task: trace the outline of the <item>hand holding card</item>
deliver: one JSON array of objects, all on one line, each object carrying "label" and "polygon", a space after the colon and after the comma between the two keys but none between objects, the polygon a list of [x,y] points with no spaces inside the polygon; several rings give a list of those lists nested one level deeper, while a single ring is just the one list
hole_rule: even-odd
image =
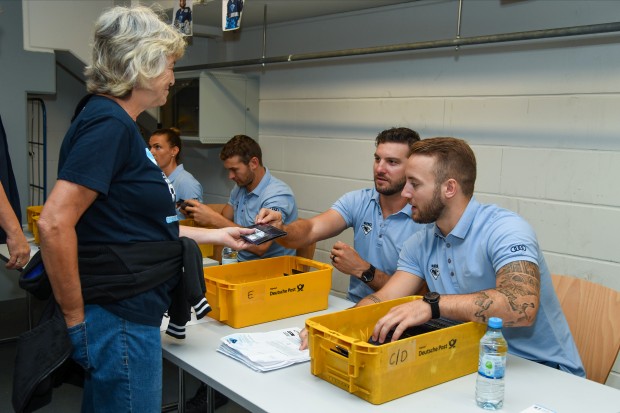
[{"label": "hand holding card", "polygon": [[[191,204],[189,204],[187,200],[181,199],[179,199],[176,203],[177,208],[184,209],[188,206],[191,206]],[[195,200],[198,201],[195,198],[191,200]]]},{"label": "hand holding card", "polygon": [[259,245],[263,243],[274,239],[280,237],[287,235],[287,233],[275,227],[270,225],[255,224],[247,227],[248,228],[254,228],[256,231],[253,233],[246,235],[240,235],[244,240],[255,245]]}]

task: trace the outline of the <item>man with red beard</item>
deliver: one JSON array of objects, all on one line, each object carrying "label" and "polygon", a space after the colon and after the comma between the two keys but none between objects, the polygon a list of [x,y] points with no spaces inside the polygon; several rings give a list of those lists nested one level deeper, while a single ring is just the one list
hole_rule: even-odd
[{"label": "man with red beard", "polygon": [[287,232],[287,236],[275,240],[288,248],[300,248],[322,240],[336,236],[348,228],[354,228],[354,243],[353,247],[339,241],[334,244],[330,257],[334,266],[343,273],[350,275],[350,284],[348,290],[348,299],[356,303],[364,297],[381,288],[395,271],[399,253],[405,240],[422,227],[411,219],[411,208],[400,194],[405,184],[405,166],[411,146],[420,139],[418,134],[410,129],[401,127],[384,130],[376,137],[373,172],[375,187],[350,192],[341,197],[330,209],[310,219],[300,219],[288,225],[283,225],[281,215],[276,211],[261,209],[256,219],[256,223],[276,225]]},{"label": "man with red beard", "polygon": [[391,308],[389,312],[377,322],[372,335],[373,340],[384,342],[390,330],[394,330],[392,341],[398,339],[405,329],[441,317],[461,321],[487,322],[490,317],[501,317],[504,322],[503,334],[508,342],[509,353],[584,377],[584,369],[552,284],[550,273],[538,244],[537,237],[530,225],[516,213],[493,205],[480,204],[473,195],[476,176],[476,157],[466,141],[453,138],[433,138],[420,141],[413,145],[406,167],[406,183],[401,195],[408,199],[412,209],[413,220],[421,224],[429,224],[406,241],[402,249],[395,274],[382,289],[361,300],[358,305],[365,305],[415,294],[425,280],[430,291],[424,298]]}]

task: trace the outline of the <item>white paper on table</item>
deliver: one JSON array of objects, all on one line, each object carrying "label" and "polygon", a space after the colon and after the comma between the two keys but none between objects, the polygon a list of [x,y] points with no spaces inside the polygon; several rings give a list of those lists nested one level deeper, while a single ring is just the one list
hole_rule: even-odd
[{"label": "white paper on table", "polygon": [[547,408],[540,405],[535,404],[521,411],[521,413],[555,413],[554,411],[547,409]]},{"label": "white paper on table", "polygon": [[222,343],[217,351],[230,357],[244,364],[249,367],[253,370],[259,372],[265,372],[289,366],[295,363],[289,361],[277,362],[265,364],[258,364],[253,362],[246,357],[226,345]]},{"label": "white paper on table", "polygon": [[281,330],[259,333],[236,333],[226,336],[221,339],[222,343],[218,351],[242,362],[257,371],[268,371],[288,366],[297,363],[310,361],[309,350],[298,350],[302,340],[299,338],[300,328],[286,328]]}]

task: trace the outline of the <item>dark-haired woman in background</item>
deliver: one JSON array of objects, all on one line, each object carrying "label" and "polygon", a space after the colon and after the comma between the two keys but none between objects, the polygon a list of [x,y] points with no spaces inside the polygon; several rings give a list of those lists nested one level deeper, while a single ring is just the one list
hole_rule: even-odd
[{"label": "dark-haired woman in background", "polygon": [[202,186],[194,177],[191,173],[187,172],[181,162],[182,158],[182,141],[180,137],[180,132],[177,128],[157,129],[149,139],[149,144],[150,150],[158,164],[173,186],[175,191],[177,203],[177,215],[179,219],[186,218],[179,209],[180,200],[195,199],[203,203],[202,190]]}]

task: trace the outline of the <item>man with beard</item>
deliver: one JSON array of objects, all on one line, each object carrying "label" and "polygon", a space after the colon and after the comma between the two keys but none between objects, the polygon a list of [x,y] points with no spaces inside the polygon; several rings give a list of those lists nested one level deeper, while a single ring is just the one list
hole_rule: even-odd
[{"label": "man with beard", "polygon": [[504,322],[504,332],[510,353],[581,376],[585,374],[578,352],[554,290],[549,272],[534,232],[528,223],[515,213],[497,206],[480,204],[473,196],[476,177],[476,161],[474,153],[466,142],[455,138],[433,138],[420,141],[413,145],[406,167],[406,183],[401,195],[410,201],[413,221],[428,225],[406,241],[400,254],[397,271],[382,289],[362,299],[357,305],[366,305],[414,294],[425,280],[430,291],[422,300],[415,300],[393,308],[377,322],[372,335],[373,340],[384,342],[389,331],[394,329],[392,341],[398,339],[405,329],[441,317],[461,321],[487,322],[490,317],[501,317]]},{"label": "man with beard", "polygon": [[[276,212],[288,223],[295,221],[298,213],[294,194],[287,184],[271,175],[270,171],[262,163],[262,150],[255,140],[245,135],[236,135],[225,144],[220,153],[220,158],[228,172],[228,177],[235,182],[227,204],[220,213],[196,200],[186,200],[187,205],[182,212],[193,219],[199,225],[218,228],[234,226],[245,227],[254,224],[254,219],[261,207]],[[244,261],[296,254],[295,249],[286,248],[270,240],[259,245],[253,245],[243,251],[239,251],[237,257],[239,261]],[[202,382],[193,397],[186,402],[185,411],[189,413],[197,413],[207,411],[208,403],[208,386]],[[214,393],[214,408],[216,409],[227,403],[228,398],[219,392]]]},{"label": "man with beard", "polygon": [[[220,213],[195,200],[188,200],[183,212],[186,216],[190,216],[198,225],[220,228],[234,226],[245,227],[254,224],[254,219],[260,209],[264,208],[279,212],[283,218],[284,222],[289,223],[297,219],[297,207],[293,192],[287,184],[271,175],[270,171],[262,163],[262,152],[258,142],[245,135],[236,135],[225,144],[220,153],[220,158],[228,172],[228,177],[236,183],[232,190],[227,204]],[[238,251],[238,261],[244,261],[288,255],[295,255],[296,251],[290,248],[286,248],[270,240],[259,245],[252,246],[243,251]]]},{"label": "man with beard", "polygon": [[356,303],[365,296],[381,288],[395,271],[398,255],[405,240],[422,227],[411,220],[411,208],[400,194],[405,182],[405,167],[410,148],[415,142],[419,141],[419,135],[413,130],[401,127],[384,130],[376,137],[373,172],[375,187],[350,192],[341,197],[330,209],[310,219],[301,219],[283,227],[281,216],[276,212],[262,209],[256,219],[256,223],[276,225],[287,232],[287,236],[279,238],[275,241],[289,248],[299,248],[336,236],[349,227],[354,229],[354,243],[353,247],[339,241],[334,244],[330,257],[334,266],[343,273],[351,276],[348,291],[348,299]]}]

